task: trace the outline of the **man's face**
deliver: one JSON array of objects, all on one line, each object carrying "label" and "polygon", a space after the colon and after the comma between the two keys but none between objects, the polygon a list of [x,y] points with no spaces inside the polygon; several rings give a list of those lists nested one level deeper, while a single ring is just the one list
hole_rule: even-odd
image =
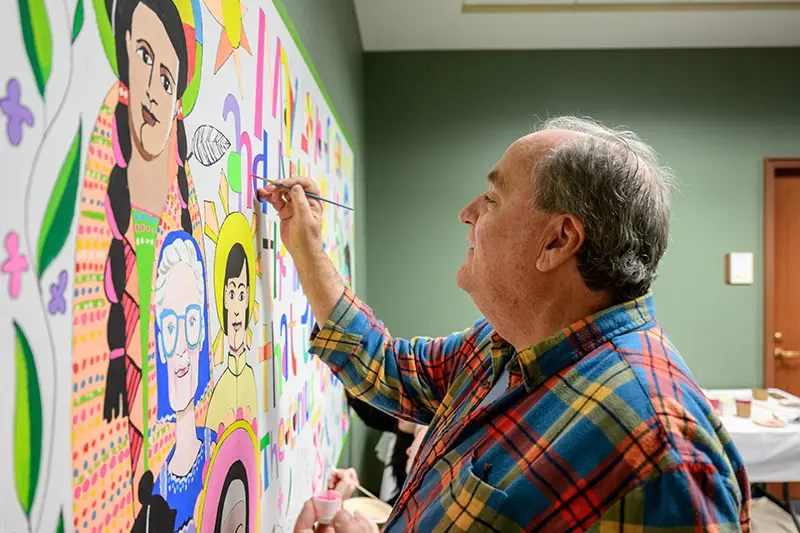
[{"label": "man's face", "polygon": [[247,276],[246,263],[237,277],[229,278],[226,282],[225,289],[224,304],[227,315],[227,333],[229,345],[231,351],[237,351],[243,347],[245,340],[245,333],[247,328],[246,317],[249,298],[249,289]]},{"label": "man's face", "polygon": [[534,282],[537,273],[535,263],[541,238],[539,234],[544,221],[544,215],[537,213],[532,204],[533,187],[532,174],[537,155],[541,153],[541,149],[536,149],[541,143],[532,135],[515,141],[488,175],[488,191],[478,196],[460,212],[459,219],[468,225],[467,239],[468,247],[465,261],[458,271],[456,277],[458,286],[470,294],[477,306],[484,314],[500,305],[511,305],[517,303],[520,284]]}]

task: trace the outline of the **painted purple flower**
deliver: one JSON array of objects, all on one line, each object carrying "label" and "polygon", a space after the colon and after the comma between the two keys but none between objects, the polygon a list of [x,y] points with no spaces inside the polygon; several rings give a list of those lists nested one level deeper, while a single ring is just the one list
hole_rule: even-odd
[{"label": "painted purple flower", "polygon": [[67,280],[68,276],[66,270],[62,270],[59,275],[58,282],[51,284],[50,288],[51,298],[48,308],[51,315],[58,313],[62,314],[66,312],[66,302],[64,296],[65,289],[67,288]]},{"label": "painted purple flower", "polygon": [[34,123],[34,118],[30,109],[21,103],[21,88],[17,78],[12,78],[8,80],[6,96],[0,100],[0,109],[7,118],[7,136],[10,142],[14,146],[18,146],[22,138],[23,123],[31,127]]}]

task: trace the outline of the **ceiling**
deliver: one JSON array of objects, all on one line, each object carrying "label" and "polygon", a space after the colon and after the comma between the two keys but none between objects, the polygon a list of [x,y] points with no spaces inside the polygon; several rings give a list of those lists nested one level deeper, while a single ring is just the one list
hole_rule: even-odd
[{"label": "ceiling", "polygon": [[800,46],[800,0],[753,0],[734,2],[730,0],[355,0],[355,5],[365,51],[560,49],[782,47]]}]

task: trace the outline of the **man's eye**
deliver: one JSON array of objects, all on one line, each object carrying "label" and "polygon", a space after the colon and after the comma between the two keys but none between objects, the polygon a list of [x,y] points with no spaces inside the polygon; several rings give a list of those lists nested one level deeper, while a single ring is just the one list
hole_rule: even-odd
[{"label": "man's eye", "polygon": [[232,291],[229,291],[229,297],[230,299],[234,299],[234,291],[230,290]]}]

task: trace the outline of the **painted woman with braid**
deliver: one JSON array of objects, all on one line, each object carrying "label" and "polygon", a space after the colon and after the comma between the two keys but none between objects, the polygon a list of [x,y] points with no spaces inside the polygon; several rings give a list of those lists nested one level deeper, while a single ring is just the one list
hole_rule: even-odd
[{"label": "painted woman with braid", "polygon": [[[175,434],[156,421],[158,395],[155,376],[154,291],[155,261],[165,236],[172,230],[184,230],[202,244],[198,203],[186,163],[186,143],[181,98],[187,86],[190,66],[184,25],[172,0],[108,0],[109,21],[113,21],[115,53],[119,80],[105,98],[91,138],[81,200],[74,290],[73,475],[75,531],[130,531],[141,505],[136,485],[146,471],[159,472]],[[101,508],[92,507],[98,500],[107,503]]]}]

